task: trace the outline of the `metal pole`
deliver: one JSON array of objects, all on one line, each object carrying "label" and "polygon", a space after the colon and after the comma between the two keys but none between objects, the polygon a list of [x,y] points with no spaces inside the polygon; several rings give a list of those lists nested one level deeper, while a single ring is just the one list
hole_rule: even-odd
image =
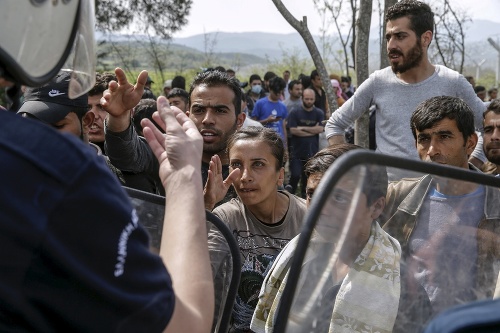
[{"label": "metal pole", "polygon": [[495,87],[498,88],[500,65],[500,47],[492,38],[488,38],[487,41],[497,50],[498,54],[498,60],[496,70],[496,78]]}]

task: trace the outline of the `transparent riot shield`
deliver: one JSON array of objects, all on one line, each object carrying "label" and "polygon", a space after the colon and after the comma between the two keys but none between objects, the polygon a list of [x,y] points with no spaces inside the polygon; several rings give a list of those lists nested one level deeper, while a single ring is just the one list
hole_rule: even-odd
[{"label": "transparent riot shield", "polygon": [[[241,269],[241,260],[237,243],[227,226],[217,217],[210,212],[206,210],[207,230],[211,230],[219,235],[223,255],[216,256],[211,254],[212,267],[216,261],[218,269],[214,272],[215,295],[215,311],[212,332],[227,333],[233,305],[235,300],[240,279]],[[125,187],[126,190],[136,211],[140,222],[149,233],[151,241],[151,250],[156,253],[159,253],[160,246],[163,227],[163,221],[165,209],[165,197]]]},{"label": "transparent riot shield", "polygon": [[[470,170],[386,156],[360,150],[347,153],[340,157],[325,174],[312,199],[302,233],[287,246],[276,260],[260,292],[256,327],[256,331],[277,332],[421,332],[434,317],[456,306],[492,299],[500,294],[500,287],[497,283],[500,266],[500,178]],[[411,174],[413,178],[406,178],[388,183],[387,173],[400,174]]]}]

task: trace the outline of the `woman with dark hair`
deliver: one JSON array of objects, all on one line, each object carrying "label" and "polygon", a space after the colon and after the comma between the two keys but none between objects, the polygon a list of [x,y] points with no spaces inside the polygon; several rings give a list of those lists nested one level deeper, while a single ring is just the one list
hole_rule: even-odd
[{"label": "woman with dark hair", "polygon": [[[284,173],[285,147],[280,137],[274,130],[261,127],[249,127],[238,130],[230,139],[227,146],[230,163],[230,171],[237,175],[233,184],[238,197],[216,208],[213,213],[226,223],[232,231],[238,242],[241,254],[242,264],[242,272],[240,285],[233,313],[233,328],[237,331],[247,331],[250,327],[250,322],[257,302],[260,289],[267,271],[271,266],[275,258],[288,242],[300,232],[306,209],[305,201],[285,191],[277,190],[283,185]],[[223,248],[224,244],[217,233],[211,231],[209,235],[209,244],[214,272],[218,272],[217,261],[213,259],[224,252]],[[217,173],[211,162],[211,171]]]}]

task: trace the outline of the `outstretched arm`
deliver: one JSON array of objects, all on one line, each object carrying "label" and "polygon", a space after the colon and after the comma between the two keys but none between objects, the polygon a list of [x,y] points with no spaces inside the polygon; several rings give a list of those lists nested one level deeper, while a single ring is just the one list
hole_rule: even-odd
[{"label": "outstretched arm", "polygon": [[162,134],[149,119],[144,119],[142,123],[145,136],[160,164],[160,176],[166,192],[166,205],[160,254],[171,275],[176,297],[176,302],[173,315],[166,329],[167,332],[209,332],[212,325],[214,297],[213,283],[207,244],[207,233],[203,197],[200,189],[202,185],[200,166],[202,153],[202,138],[194,123],[181,111],[177,108],[169,109],[166,97],[158,97],[158,111],[153,115],[153,119],[165,130],[166,134]]}]

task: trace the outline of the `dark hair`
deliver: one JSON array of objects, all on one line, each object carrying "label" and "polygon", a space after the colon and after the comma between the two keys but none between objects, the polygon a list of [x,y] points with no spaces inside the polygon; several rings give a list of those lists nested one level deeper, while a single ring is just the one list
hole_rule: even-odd
[{"label": "dark hair", "polygon": [[214,69],[214,70],[223,72],[227,72],[226,71],[225,67],[219,65],[218,67],[217,65]]},{"label": "dark hair", "polygon": [[469,106],[462,100],[460,98],[448,96],[435,96],[419,104],[411,117],[410,124],[413,135],[416,141],[416,131],[422,131],[433,127],[438,122],[446,118],[456,121],[458,130],[462,133],[465,142],[469,137],[475,133],[474,120],[474,115]]},{"label": "dark hair", "polygon": [[300,84],[302,85],[301,81],[297,80],[292,80],[288,85],[288,90],[293,90],[294,85]]},{"label": "dark hair", "polygon": [[486,92],[486,88],[484,86],[478,85],[474,87],[474,90],[476,94],[479,92],[484,92],[482,91]]},{"label": "dark hair", "polygon": [[171,88],[179,88],[185,90],[186,90],[186,81],[184,77],[182,76],[175,76],[172,80],[171,84]]},{"label": "dark hair", "polygon": [[484,111],[483,115],[483,119],[485,118],[486,114],[490,112],[494,112],[496,114],[500,114],[500,99],[495,99],[491,101],[491,102],[487,107],[486,111]]},{"label": "dark hair", "polygon": [[190,99],[193,92],[195,88],[201,85],[204,85],[208,87],[227,87],[232,90],[235,96],[233,100],[233,104],[235,109],[235,115],[238,116],[241,112],[241,104],[242,94],[241,89],[238,82],[234,77],[230,77],[226,72],[222,72],[214,70],[210,71],[207,71],[200,73],[196,76],[191,84],[189,95],[189,103],[191,103]]},{"label": "dark hair", "polygon": [[153,113],[157,110],[157,102],[153,99],[141,99],[138,104],[134,107],[133,112],[133,124],[137,133],[142,136],[142,128],[141,123],[142,119],[147,118],[151,120],[155,124],[158,129],[163,132],[163,130],[158,125],[152,118]]},{"label": "dark hair", "polygon": [[269,90],[274,92],[275,94],[279,94],[285,89],[286,85],[286,83],[283,78],[276,76],[269,81]]},{"label": "dark hair", "polygon": [[227,69],[226,71],[227,73],[231,73],[235,74],[235,71],[232,69]]},{"label": "dark hair", "polygon": [[270,71],[269,71],[264,74],[264,81],[268,81],[277,76],[274,72]]},{"label": "dark hair", "polygon": [[316,69],[312,71],[310,75],[310,80],[314,80],[315,78],[319,76],[319,74],[317,70]]},{"label": "dark hair", "polygon": [[181,97],[186,104],[187,104],[189,99],[189,95],[188,92],[180,88],[173,88],[168,94],[166,97],[168,98],[177,97]]},{"label": "dark hair", "polygon": [[423,2],[415,0],[403,0],[398,2],[389,8],[386,14],[385,22],[395,20],[404,17],[408,17],[410,22],[410,29],[415,32],[417,38],[420,38],[423,33],[427,31],[434,33],[434,14],[431,9],[430,6]]},{"label": "dark hair", "polygon": [[257,80],[261,81],[262,83],[262,81],[261,77],[257,74],[252,74],[249,79],[249,82],[251,85],[252,81]]},{"label": "dark hair", "polygon": [[[304,172],[307,178],[314,174],[320,174],[324,175],[330,166],[342,155],[349,151],[360,149],[365,149],[361,147],[353,144],[346,143],[330,145],[329,146],[321,150],[308,160],[304,168]],[[376,165],[367,165],[367,172],[364,178],[362,191],[367,197],[367,203],[369,207],[377,198],[385,197],[387,193],[388,180],[386,168]]]},{"label": "dark hair", "polygon": [[112,73],[107,72],[105,73],[96,73],[96,83],[88,93],[89,96],[93,96],[101,94],[107,89],[108,89],[109,82],[113,80],[115,81],[117,80],[116,75]]},{"label": "dark hair", "polygon": [[498,89],[496,88],[491,88],[488,90],[488,94],[491,95],[491,93],[496,92],[498,92]]},{"label": "dark hair", "polygon": [[300,74],[299,77],[298,77],[302,84],[305,89],[311,85],[311,80],[310,76],[308,76],[304,74]]},{"label": "dark hair", "polygon": [[279,171],[284,165],[286,151],[285,150],[284,144],[279,134],[271,128],[250,126],[248,127],[242,128],[235,132],[229,139],[227,145],[227,150],[228,154],[236,142],[242,140],[253,140],[262,141],[266,143],[271,149],[272,155],[277,159],[276,167],[276,171]]}]

